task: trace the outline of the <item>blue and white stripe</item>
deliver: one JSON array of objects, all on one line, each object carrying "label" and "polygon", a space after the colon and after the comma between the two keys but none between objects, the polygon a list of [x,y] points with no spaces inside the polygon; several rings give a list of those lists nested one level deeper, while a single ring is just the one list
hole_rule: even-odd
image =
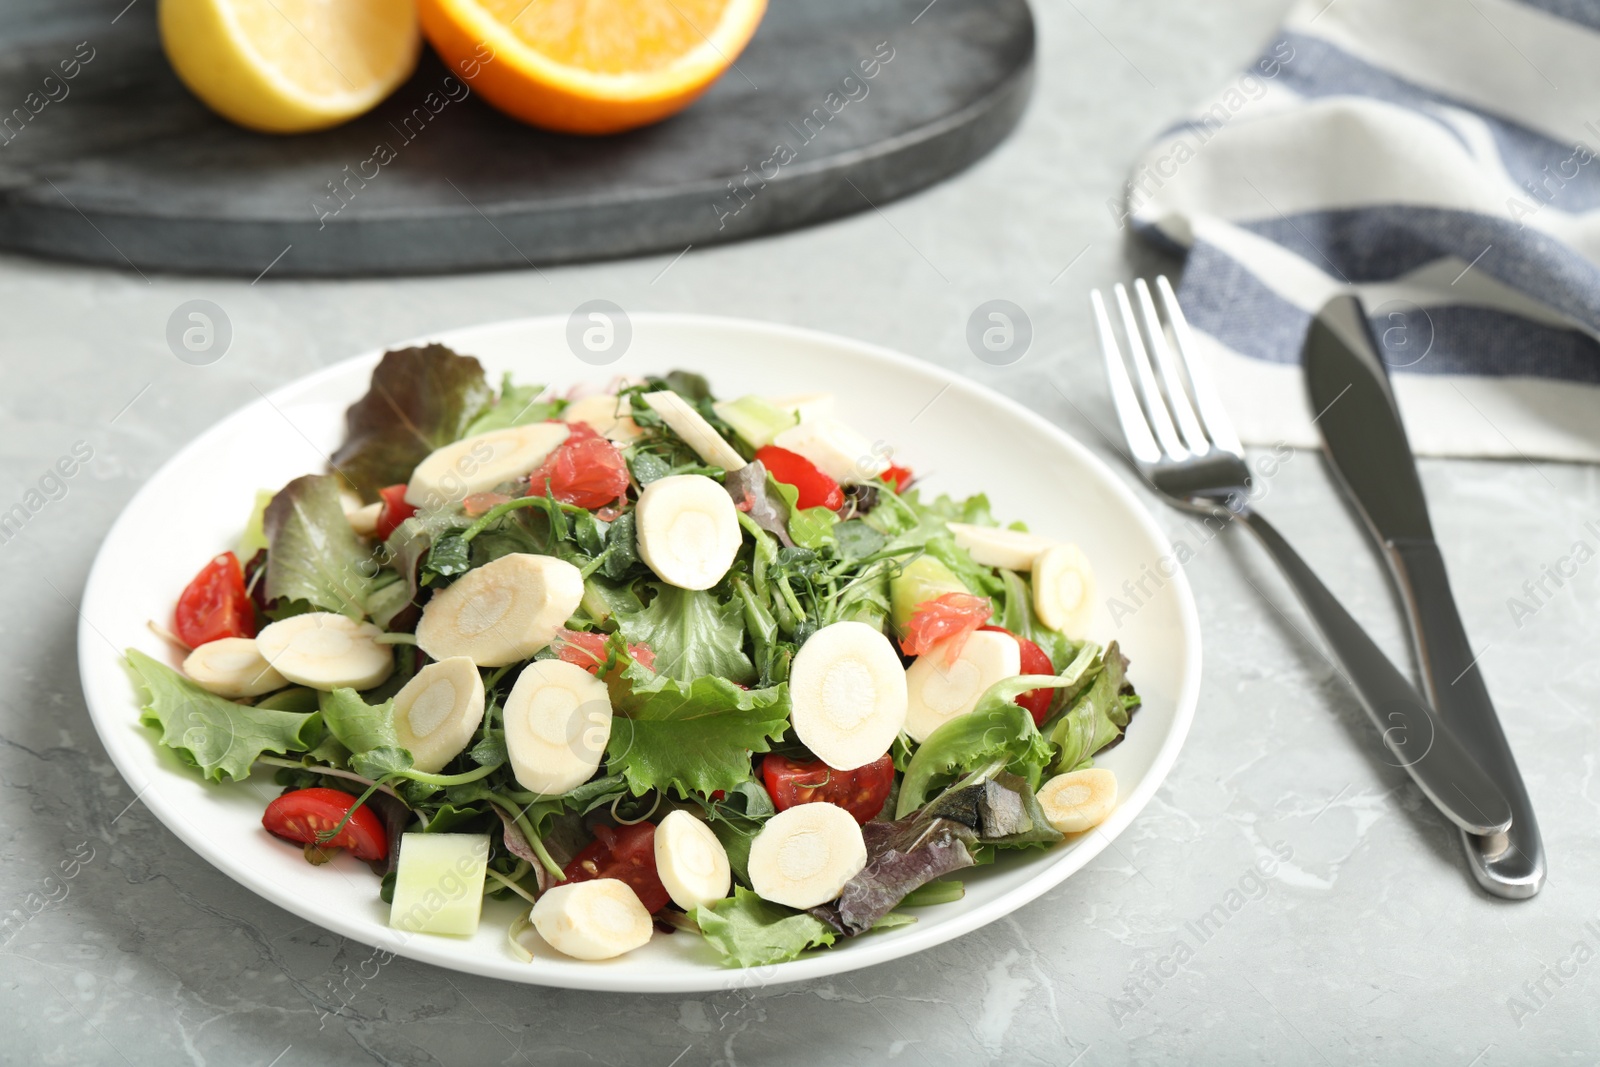
[{"label": "blue and white stripe", "polygon": [[1157,140],[1131,174],[1122,219],[1146,240],[1189,252],[1179,297],[1199,333],[1246,442],[1312,445],[1316,439],[1296,364],[1310,315],[1337,291],[1359,291],[1385,346],[1415,449],[1424,454],[1546,457],[1600,462],[1600,0],[1303,0],[1254,65]]}]

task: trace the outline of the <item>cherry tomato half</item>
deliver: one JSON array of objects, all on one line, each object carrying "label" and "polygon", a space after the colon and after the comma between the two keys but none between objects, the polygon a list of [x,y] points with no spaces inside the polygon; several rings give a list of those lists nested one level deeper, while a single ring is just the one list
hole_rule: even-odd
[{"label": "cherry tomato half", "polygon": [[880,476],[881,480],[888,485],[898,494],[904,493],[912,481],[913,473],[910,468],[898,465],[891,465]]},{"label": "cherry tomato half", "polygon": [[383,505],[375,526],[375,537],[381,541],[386,541],[400,524],[416,513],[417,508],[405,502],[404,498],[407,488],[406,484],[396,484],[379,490]]},{"label": "cherry tomato half", "polygon": [[[979,629],[1006,633],[1018,642],[1021,655],[1020,668],[1022,674],[1053,675],[1055,671],[1049,655],[1035,643],[1000,627],[985,625]],[[1029,711],[1037,727],[1042,725],[1047,715],[1056,690],[1049,688],[1041,688],[1018,695],[1015,702]]]},{"label": "cherry tomato half", "polygon": [[607,506],[625,495],[629,482],[627,467],[620,451],[585,422],[569,423],[569,436],[530,476],[529,495],[544,496],[547,486],[556,500],[592,510]]},{"label": "cherry tomato half", "polygon": [[225,552],[212,559],[184,589],[177,602],[174,613],[174,633],[186,644],[192,648],[217,640],[230,637],[253,637],[255,633],[254,608],[246,591],[241,564],[233,552]]},{"label": "cherry tomato half", "polygon": [[339,790],[321,787],[294,790],[280,796],[267,805],[261,822],[267,831],[285,840],[301,844],[313,844],[325,848],[340,847],[349,849],[356,858],[364,860],[381,860],[387,857],[389,848],[387,835],[379,817],[365,806],[357,809],[337,835],[326,841],[319,840],[319,835],[333,829],[353,806],[357,798]]},{"label": "cherry tomato half", "polygon": [[835,770],[821,761],[796,762],[774,752],[763,757],[761,770],[763,781],[776,809],[780,811],[805,803],[827,802],[846,809],[861,825],[871,821],[883,808],[888,796],[894,773],[893,759],[887,754],[868,764],[850,771]]},{"label": "cherry tomato half", "polygon": [[771,444],[755,451],[755,457],[777,481],[794,487],[798,492],[796,506],[802,509],[821,506],[836,511],[844,505],[844,496],[839,484],[804,457],[794,452]]},{"label": "cherry tomato half", "polygon": [[655,823],[642,822],[632,825],[613,828],[602,824],[593,828],[595,840],[578,853],[563,871],[568,882],[577,882],[605,878],[620,879],[631,887],[648,912],[654,913],[666,905],[671,898],[660,880],[655,861],[654,848]]},{"label": "cherry tomato half", "polygon": [[964,643],[965,637],[987,622],[992,613],[990,599],[966,593],[952,592],[919,604],[905,628],[901,644],[906,655],[922,655],[944,640],[959,636],[962,641],[951,647],[952,661]]}]

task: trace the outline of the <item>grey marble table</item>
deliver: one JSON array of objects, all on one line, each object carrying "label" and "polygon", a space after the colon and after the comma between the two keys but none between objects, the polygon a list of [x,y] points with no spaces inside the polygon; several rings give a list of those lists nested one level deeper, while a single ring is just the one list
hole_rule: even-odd
[{"label": "grey marble table", "polygon": [[[796,323],[868,339],[956,368],[1034,407],[1110,458],[1108,409],[1083,291],[1156,265],[1126,243],[1106,207],[1139,143],[1247,60],[1273,31],[1283,0],[1184,5],[1143,0],[1041,0],[1038,93],[1014,138],[969,172],[900,204],[776,239],[641,261],[453,278],[305,283],[148,276],[0,257],[0,510],[16,501],[81,440],[94,457],[0,552],[0,912],[25,909],[0,951],[0,1062],[24,1064],[551,1064],[1112,1063],[1116,1062],[1481,1064],[1594,1062],[1600,1054],[1600,859],[1599,669],[1600,565],[1583,568],[1532,617],[1513,619],[1506,602],[1600,520],[1600,479],[1593,468],[1530,463],[1424,462],[1423,473],[1463,608],[1540,812],[1552,869],[1545,893],[1529,903],[1492,901],[1470,886],[1453,835],[1398,770],[1385,765],[1353,698],[1315,646],[1286,589],[1251,545],[1226,535],[1204,545],[1188,565],[1206,634],[1205,683],[1193,734],[1166,786],[1127,834],[1079,875],[1007,920],[912,959],[837,978],[755,992],[673,996],[603,996],[494,983],[398,959],[374,969],[369,952],[264,903],[195,856],[136,803],[91,731],[77,681],[75,604],[98,541],[135,488],[191,436],[269,388],[385,341],[478,321],[569,310],[598,297],[635,309],[695,310]],[[1391,596],[1317,457],[1298,453],[1270,480],[1269,512],[1390,649],[1405,647]],[[1003,369],[978,362],[963,341],[971,309],[994,297],[1022,305],[1036,329],[1027,358]],[[179,362],[165,340],[169,315],[192,298],[220,304],[233,325],[229,353],[206,367]],[[1171,534],[1199,541],[1173,512],[1157,511]],[[1227,919],[1197,934],[1196,919],[1221,907]]]}]

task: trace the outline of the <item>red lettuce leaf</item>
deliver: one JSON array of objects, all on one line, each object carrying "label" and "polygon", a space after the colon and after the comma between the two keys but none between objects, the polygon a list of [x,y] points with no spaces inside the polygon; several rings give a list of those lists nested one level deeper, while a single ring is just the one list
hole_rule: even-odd
[{"label": "red lettuce leaf", "polygon": [[346,411],[347,438],[330,459],[334,468],[366,502],[377,501],[380,488],[408,481],[414,468],[431,452],[464,436],[470,424],[494,402],[495,395],[477,358],[460,355],[440,344],[387,351],[373,373],[368,393]]}]

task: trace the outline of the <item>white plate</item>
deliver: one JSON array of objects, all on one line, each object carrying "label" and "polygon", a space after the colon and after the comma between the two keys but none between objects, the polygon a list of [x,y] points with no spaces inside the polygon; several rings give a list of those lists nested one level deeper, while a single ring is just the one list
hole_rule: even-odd
[{"label": "white plate", "polygon": [[[1000,918],[1044,893],[1084,866],[1133,821],[1167,775],[1190,726],[1199,686],[1200,648],[1196,610],[1183,573],[1145,583],[1144,604],[1112,631],[1132,660],[1131,676],[1145,700],[1124,742],[1097,762],[1117,772],[1121,806],[1099,830],[1048,850],[1006,856],[990,867],[962,872],[967,894],[957,902],[917,910],[918,922],[779,965],[745,971],[722,968],[698,936],[659,934],[642,950],[603,964],[570,960],[546,949],[532,964],[518,961],[507,948],[505,930],[520,908],[488,900],[477,936],[465,940],[391,930],[375,877],[348,856],[318,869],[261,830],[260,812],[277,790],[264,773],[243,784],[205,785],[138,723],[139,702],[117,651],[131,645],[172,664],[177,660],[145,623],[168,617],[176,595],[208,557],[235,543],[258,488],[276,488],[302,473],[321,470],[342,438],[344,409],[366,391],[376,352],[302,379],[228,417],[174,457],[133,499],[103,544],[86,587],[79,638],[82,678],[93,722],[111,758],[147,807],[203,858],[262,897],[336,933],[412,958],[470,973],[558,987],[643,992],[682,992],[796,981],[869,966],[929,948]],[[1080,543],[1098,572],[1102,599],[1171,559],[1169,543],[1123,482],[1076,441],[1028,410],[951,373],[881,348],[829,335],[762,323],[697,316],[638,315],[625,357],[606,368],[589,367],[568,354],[565,317],[536,318],[453,331],[436,338],[485,362],[495,382],[508,369],[521,381],[567,384],[683,368],[705,373],[720,396],[829,390],[839,395],[840,416],[877,440],[887,441],[932,489],[958,494],[987,492],[1001,521],[1024,519],[1034,530]]]}]

